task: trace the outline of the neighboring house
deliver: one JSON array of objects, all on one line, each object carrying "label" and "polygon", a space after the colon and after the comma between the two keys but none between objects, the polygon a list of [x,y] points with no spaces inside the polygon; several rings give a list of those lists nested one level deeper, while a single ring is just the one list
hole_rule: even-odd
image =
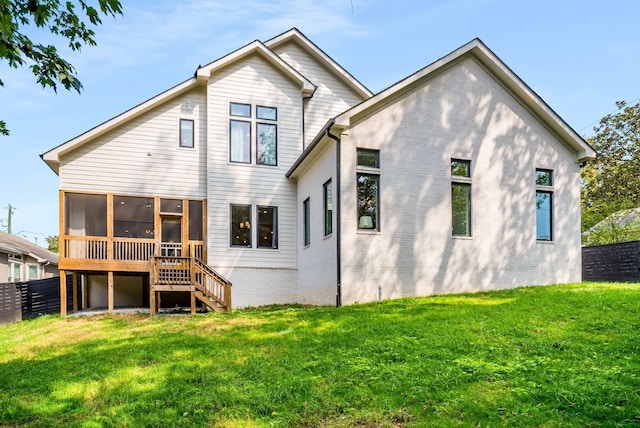
[{"label": "neighboring house", "polygon": [[595,156],[593,149],[477,38],[375,96],[301,33],[293,29],[265,42],[255,41],[197,70],[194,77],[41,155],[59,176],[61,209],[60,269],[82,275],[83,307],[150,304],[155,311],[159,291],[190,291],[192,310],[197,298],[216,309],[278,303],[347,304],[385,298],[504,288],[580,280],[579,165]]},{"label": "neighboring house", "polygon": [[27,281],[53,277],[59,275],[58,266],[58,255],[36,245],[21,237],[4,232],[0,232],[0,283]]}]

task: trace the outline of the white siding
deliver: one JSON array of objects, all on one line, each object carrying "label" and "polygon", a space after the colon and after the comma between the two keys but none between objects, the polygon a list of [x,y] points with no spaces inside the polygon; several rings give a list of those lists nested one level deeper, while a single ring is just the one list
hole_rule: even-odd
[{"label": "white siding", "polygon": [[[579,167],[569,150],[473,60],[466,59],[361,120],[342,139],[342,241],[343,303],[350,303],[376,300],[379,285],[385,298],[506,288],[518,286],[580,281],[580,238]],[[379,233],[358,233],[356,221],[356,147],[380,149],[380,215],[381,229]],[[472,167],[472,238],[451,237],[451,158],[470,159]],[[554,243],[536,242],[535,168],[554,169]]]},{"label": "white siding", "polygon": [[[297,242],[298,248],[298,302],[306,304],[327,305],[332,305],[336,303],[337,283],[337,263],[336,246],[337,232],[336,228],[337,222],[335,205],[337,196],[335,171],[336,159],[336,145],[332,142],[298,181],[298,237]],[[324,202],[323,185],[330,179],[332,180],[333,194],[333,234],[324,237]],[[310,246],[304,247],[304,224],[303,201],[309,198],[311,206],[310,213]]]},{"label": "white siding", "polygon": [[[210,265],[224,272],[230,272],[231,279],[239,275],[233,269],[248,268],[282,269],[282,284],[290,284],[290,269],[296,269],[295,226],[295,185],[285,177],[286,172],[301,153],[301,121],[302,101],[300,88],[258,55],[253,55],[220,71],[211,77],[208,86],[208,137],[209,145],[208,168],[208,255]],[[252,146],[252,164],[230,163],[229,158],[229,102],[251,104],[254,119],[256,105],[269,106],[278,108],[277,135],[277,166],[255,165],[255,145]],[[230,246],[230,204],[251,204],[253,209],[252,223],[256,226],[255,205],[277,206],[278,210],[279,242],[278,249],[256,249],[256,237],[253,231],[253,248],[234,248]],[[240,297],[236,298],[236,290],[248,287],[261,287],[260,269],[248,285],[234,282],[234,305],[258,304],[253,300],[249,303]],[[288,299],[290,292],[283,292],[282,299],[273,295],[259,303],[264,304]],[[255,142],[255,126],[252,126],[252,136]],[[249,276],[241,275],[242,281],[246,281]],[[279,287],[276,282],[266,286]],[[275,278],[272,271],[270,278]]]},{"label": "white siding", "polygon": [[[59,180],[61,189],[129,194],[174,196],[201,198],[206,197],[206,102],[203,89],[197,89],[175,98],[132,120],[72,152],[61,157]],[[195,148],[178,148],[179,122],[181,118],[194,120]]]},{"label": "white siding", "polygon": [[309,144],[330,118],[334,117],[362,101],[361,97],[303,49],[296,42],[289,42],[277,47],[275,51],[282,59],[310,80],[317,88],[312,98],[305,103],[305,145]]}]

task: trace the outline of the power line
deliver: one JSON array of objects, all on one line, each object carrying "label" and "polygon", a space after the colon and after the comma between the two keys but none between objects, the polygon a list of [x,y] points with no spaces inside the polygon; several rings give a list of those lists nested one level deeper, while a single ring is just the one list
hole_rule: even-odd
[{"label": "power line", "polygon": [[[586,129],[591,127],[596,124],[600,122],[601,119],[598,119],[578,130],[578,133],[580,133]],[[640,97],[628,102],[625,101],[626,105],[632,104],[640,100]],[[621,108],[617,108],[617,109],[611,112],[604,116],[612,115],[622,109]]]}]

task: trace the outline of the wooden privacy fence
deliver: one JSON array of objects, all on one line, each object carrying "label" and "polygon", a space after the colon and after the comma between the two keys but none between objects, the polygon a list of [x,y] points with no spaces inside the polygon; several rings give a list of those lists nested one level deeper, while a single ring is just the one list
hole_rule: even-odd
[{"label": "wooden privacy fence", "polygon": [[[54,277],[46,279],[24,282],[0,284],[0,325],[10,324],[17,321],[31,319],[40,315],[60,313],[60,277]],[[67,275],[66,282],[67,287],[68,305],[72,305],[72,288],[73,284],[71,275]]]},{"label": "wooden privacy fence", "polygon": [[585,247],[582,248],[582,281],[627,282],[640,282],[640,241],[629,242]]}]

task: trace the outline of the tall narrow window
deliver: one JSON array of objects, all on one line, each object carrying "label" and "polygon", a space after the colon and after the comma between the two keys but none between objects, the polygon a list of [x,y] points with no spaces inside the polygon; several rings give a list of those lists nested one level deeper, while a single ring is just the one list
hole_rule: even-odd
[{"label": "tall narrow window", "polygon": [[277,207],[271,207],[257,206],[258,218],[258,248],[268,248],[277,249],[278,247],[277,218]]},{"label": "tall narrow window", "polygon": [[323,185],[324,212],[324,236],[332,235],[332,220],[333,206],[332,185],[332,181],[330,180]]},{"label": "tall narrow window", "polygon": [[231,246],[250,247],[252,246],[251,237],[251,205],[231,205]]},{"label": "tall narrow window", "polygon": [[310,200],[308,197],[303,203],[303,213],[304,219],[303,217],[304,231],[304,246],[309,246],[311,239],[311,232],[310,209]]},{"label": "tall narrow window", "polygon": [[257,144],[256,163],[258,164],[275,166],[277,163],[277,126],[273,124],[257,123]]},{"label": "tall narrow window", "polygon": [[251,163],[251,126],[250,122],[231,120],[230,123],[230,162]]},{"label": "tall narrow window", "polygon": [[536,169],[536,237],[538,241],[553,241],[553,171],[544,169]]},{"label": "tall narrow window", "polygon": [[194,148],[194,121],[186,119],[180,119],[180,125],[179,146],[186,148]]},{"label": "tall narrow window", "polygon": [[368,230],[378,230],[379,226],[379,206],[378,202],[379,198],[379,176],[371,174],[363,174],[359,173],[357,176],[357,199],[358,221],[358,228]]},{"label": "tall narrow window", "polygon": [[471,166],[469,160],[465,160],[451,159],[451,172],[452,222],[452,236],[471,236]]}]

